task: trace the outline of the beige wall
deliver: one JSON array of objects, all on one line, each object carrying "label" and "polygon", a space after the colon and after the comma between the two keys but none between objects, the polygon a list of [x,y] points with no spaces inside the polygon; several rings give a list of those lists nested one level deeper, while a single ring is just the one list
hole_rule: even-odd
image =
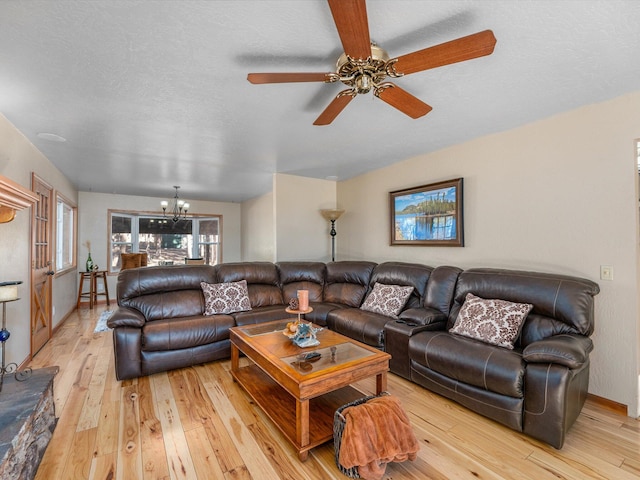
[{"label": "beige wall", "polygon": [[320,209],[336,208],[336,182],[276,173],[274,177],[274,187],[276,260],[281,261],[306,260],[311,261],[325,261],[330,260],[330,241],[328,223],[320,214]]},{"label": "beige wall", "polygon": [[274,206],[273,191],[266,194],[243,202],[241,211],[242,221],[242,260],[247,261],[275,261]]},{"label": "beige wall", "polygon": [[[20,301],[7,303],[7,328],[11,333],[10,340],[6,342],[6,363],[21,363],[30,356],[30,275],[31,241],[30,236],[31,208],[18,212],[15,219],[11,222],[0,225],[0,282],[19,280],[24,282],[19,287]],[[0,115],[0,174],[18,183],[27,189],[31,188],[32,171],[72,202],[77,202],[77,192],[71,184],[52,163],[47,160],[6,118]],[[77,281],[77,273],[72,271],[53,277],[52,290],[52,305],[56,308],[51,326],[56,327],[63,318],[75,308],[75,296]]]},{"label": "beige wall", "polygon": [[[596,327],[592,357],[590,392],[627,405],[631,416],[638,415],[638,346],[640,342],[638,304],[638,205],[635,139],[640,138],[640,91],[603,103],[589,106],[499,134],[488,136],[415,158],[339,183],[337,200],[347,212],[341,221],[339,249],[341,257],[354,259],[415,261],[433,265],[452,264],[465,268],[479,266],[531,269],[586,277],[599,283],[602,292],[596,297]],[[465,247],[389,247],[388,191],[464,176],[464,209]],[[599,280],[600,265],[611,265],[614,269],[614,281]]]},{"label": "beige wall", "polygon": [[328,224],[320,214],[320,209],[336,208],[336,182],[284,174],[275,174],[273,178],[273,191],[242,203],[242,232],[243,242],[242,257],[244,261],[330,261],[330,241]]},{"label": "beige wall", "polygon": [[[160,212],[160,202],[166,198],[145,197],[85,192],[79,192],[79,238],[78,261],[80,265],[84,265],[87,255],[86,241],[90,241],[92,252],[92,260],[101,267],[108,265],[108,210],[151,212]],[[203,214],[222,215],[222,261],[226,262],[241,261],[241,246],[240,203],[198,201],[185,198],[190,204],[189,212],[195,214]],[[117,276],[113,275],[109,277],[109,294],[115,299],[115,288]]]}]

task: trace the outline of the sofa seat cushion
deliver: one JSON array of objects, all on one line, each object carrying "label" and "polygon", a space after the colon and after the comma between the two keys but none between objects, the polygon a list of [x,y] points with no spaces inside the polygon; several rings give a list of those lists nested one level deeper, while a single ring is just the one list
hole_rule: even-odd
[{"label": "sofa seat cushion", "polygon": [[142,350],[151,351],[175,350],[194,347],[229,339],[229,328],[235,325],[233,317],[226,315],[204,316],[195,316],[152,321],[146,323],[142,329]]},{"label": "sofa seat cushion", "polygon": [[239,312],[232,314],[235,320],[236,325],[240,326],[252,324],[262,323],[270,321],[285,319],[289,318],[293,319],[295,317],[285,311],[286,305],[272,305],[270,306],[265,306],[254,308],[250,311],[244,312]]},{"label": "sofa seat cushion", "polygon": [[327,317],[330,312],[334,310],[342,308],[346,308],[346,306],[340,304],[325,302],[310,302],[310,307],[314,310],[309,313],[304,315],[304,319],[313,323],[320,326],[325,327],[327,326]]},{"label": "sofa seat cushion", "polygon": [[358,308],[346,308],[333,310],[327,314],[327,325],[332,330],[348,337],[379,349],[384,349],[384,328],[387,322],[394,321],[393,318],[379,314],[362,310]]},{"label": "sofa seat cushion", "polygon": [[409,354],[410,360],[438,373],[457,381],[489,391],[516,398],[522,398],[524,394],[524,384],[525,364],[521,352],[490,345],[476,340],[454,335],[441,331],[422,331],[411,337],[409,341]]}]

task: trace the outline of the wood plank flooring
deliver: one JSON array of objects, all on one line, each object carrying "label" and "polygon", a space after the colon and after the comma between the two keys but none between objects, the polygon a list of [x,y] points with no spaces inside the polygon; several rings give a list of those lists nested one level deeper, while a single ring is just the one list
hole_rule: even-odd
[{"label": "wood plank flooring", "polygon": [[[73,313],[29,365],[35,368],[56,365],[61,369],[53,383],[58,424],[38,471],[37,480],[97,479],[101,480],[174,479],[223,479],[230,480],[259,479],[346,479],[335,466],[332,443],[313,449],[306,462],[301,463],[293,449],[276,428],[249,399],[229,375],[230,361],[222,361],[122,382],[115,380],[111,332],[94,333],[95,324],[104,306],[91,310],[84,308]],[[501,426],[403,379],[389,374],[388,391],[400,397],[422,447],[416,461],[388,465],[385,479],[532,479],[640,479],[640,424],[637,420],[616,414],[589,402],[569,433],[564,449],[557,450]],[[373,379],[356,385],[368,394],[375,388]]]}]

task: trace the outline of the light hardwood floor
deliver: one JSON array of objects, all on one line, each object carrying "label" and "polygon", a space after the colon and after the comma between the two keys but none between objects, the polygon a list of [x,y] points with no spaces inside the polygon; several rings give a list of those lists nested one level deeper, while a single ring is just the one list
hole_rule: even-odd
[{"label": "light hardwood floor", "polygon": [[[230,361],[222,361],[122,382],[115,380],[111,332],[93,333],[95,323],[105,306],[92,310],[83,308],[73,313],[31,363],[32,368],[57,365],[61,369],[54,381],[57,426],[38,471],[37,480],[102,479],[134,480],[139,479],[343,479],[334,463],[332,442],[312,450],[308,460],[303,463],[273,425],[232,380],[229,373]],[[400,397],[422,447],[416,461],[387,465],[386,479],[630,479],[640,479],[640,426],[639,421],[613,413],[588,401],[560,451],[498,425],[390,373],[387,390]],[[371,392],[374,386],[372,381],[358,384],[366,392]]]}]

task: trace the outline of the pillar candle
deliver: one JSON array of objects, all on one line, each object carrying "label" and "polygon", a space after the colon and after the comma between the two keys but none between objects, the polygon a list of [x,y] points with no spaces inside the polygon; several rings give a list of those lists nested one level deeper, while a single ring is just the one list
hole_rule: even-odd
[{"label": "pillar candle", "polygon": [[309,294],[308,290],[299,290],[298,289],[297,294],[299,305],[299,310],[304,311],[306,311],[309,307]]}]

